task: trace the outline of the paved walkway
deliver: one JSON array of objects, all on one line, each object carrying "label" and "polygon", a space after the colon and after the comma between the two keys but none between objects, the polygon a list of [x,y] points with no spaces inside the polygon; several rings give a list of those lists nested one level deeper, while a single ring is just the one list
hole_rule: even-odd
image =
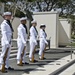
[{"label": "paved walkway", "polygon": [[32,63],[29,62],[29,59],[27,54],[26,59],[26,61],[30,63],[28,64],[30,65],[25,65],[21,67],[19,66],[17,66],[16,61],[15,59],[11,59],[9,63],[10,63],[10,65],[16,70],[10,71],[9,71],[6,73],[1,73],[0,71],[0,75],[42,75],[40,74],[45,75],[50,75],[48,74],[53,75],[58,75],[60,74],[56,74],[60,69],[61,71],[61,67],[65,66],[70,63],[75,60],[75,56],[73,53],[73,59],[71,59],[71,57],[70,52],[66,52],[58,51],[59,52],[52,50],[47,50],[45,53],[45,55],[46,59],[44,60],[39,60],[38,55],[38,51],[35,55],[35,59],[39,61],[38,62]]},{"label": "paved walkway", "polygon": [[[61,58],[62,59],[56,60],[55,62],[49,63],[47,65],[44,65],[44,67],[43,68],[37,68],[37,71],[36,70],[35,71],[31,71],[29,75],[41,75],[42,74],[42,75],[54,75],[50,73],[52,73],[58,69],[61,68],[62,66],[66,66],[69,63],[75,60],[75,55],[74,54],[72,54],[72,59],[71,59],[71,55],[68,55],[68,56]],[[60,74],[59,75],[72,75],[74,71],[75,72],[75,67],[71,66],[70,69],[68,69],[69,70],[69,72],[68,71],[66,71]],[[25,73],[21,75],[28,75],[28,74],[26,74]],[[74,65],[75,66],[75,64]],[[70,71],[70,70],[72,70]],[[58,75],[58,74],[57,75]]]}]

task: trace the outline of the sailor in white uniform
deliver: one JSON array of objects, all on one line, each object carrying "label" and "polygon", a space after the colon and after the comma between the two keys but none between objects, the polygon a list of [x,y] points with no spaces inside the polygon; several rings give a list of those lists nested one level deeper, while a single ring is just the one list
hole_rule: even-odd
[{"label": "sailor in white uniform", "polygon": [[[9,58],[11,47],[11,39],[13,31],[13,30],[12,26],[10,22],[11,16],[11,12],[6,12],[3,14],[4,20],[1,24],[1,32],[2,36],[1,40],[2,50],[0,58],[0,63],[1,71],[3,71],[5,69],[9,69],[13,70],[14,69],[10,67],[9,64]],[[4,65],[4,69],[3,66],[2,65]]]},{"label": "sailor in white uniform", "polygon": [[30,47],[29,60],[32,62],[36,61],[34,59],[34,53],[36,48],[37,42],[37,37],[38,33],[36,28],[37,24],[37,23],[34,19],[31,23],[32,25],[30,29]]},{"label": "sailor in white uniform", "polygon": [[48,42],[46,40],[47,35],[45,31],[45,27],[47,27],[43,24],[41,24],[40,27],[40,36],[39,34],[40,38],[40,46],[39,55],[39,59],[43,60],[44,58],[44,51],[46,47],[47,44],[48,46]]},{"label": "sailor in white uniform", "polygon": [[26,50],[27,36],[27,26],[26,25],[27,21],[27,17],[23,17],[20,19],[21,23],[18,27],[17,30],[18,30],[18,34],[17,43],[18,47],[17,60],[17,65],[22,66],[24,65],[22,64],[27,64],[29,63],[25,62],[25,58]]}]

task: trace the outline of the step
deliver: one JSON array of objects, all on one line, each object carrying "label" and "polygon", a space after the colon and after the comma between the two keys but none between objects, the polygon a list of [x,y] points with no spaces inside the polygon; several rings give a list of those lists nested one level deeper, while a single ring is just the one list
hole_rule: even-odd
[{"label": "step", "polygon": [[75,64],[72,65],[68,68],[59,74],[60,75],[75,75]]},{"label": "step", "polygon": [[11,54],[17,53],[17,50],[11,50]]},{"label": "step", "polygon": [[[11,47],[11,50],[17,50],[19,48],[15,47]],[[3,48],[0,48],[0,52],[2,49]]]},{"label": "step", "polygon": [[[10,59],[18,57],[17,56],[17,51],[16,53],[10,54]],[[26,52],[26,56],[27,55],[30,53]]]},{"label": "step", "polygon": [[[13,47],[11,48],[10,57],[12,58],[16,57],[17,53],[17,47]],[[0,55],[1,53],[1,48],[0,50]]]},{"label": "step", "polygon": [[[16,53],[17,53],[17,50],[11,50],[10,54],[11,52],[11,54]],[[0,52],[1,54],[1,50]]]},{"label": "step", "polygon": [[[10,54],[10,58],[16,58],[18,50],[18,48],[16,47],[12,47],[11,50]],[[26,51],[27,56],[29,53],[29,51]],[[37,47],[36,52],[39,51],[39,47],[38,49]],[[1,47],[0,49],[0,54],[1,52]]]},{"label": "step", "polygon": [[[10,54],[10,58],[16,58],[17,54],[17,50],[11,50]],[[30,53],[26,52],[26,56],[27,55]],[[1,52],[0,51],[0,53],[1,53]]]},{"label": "step", "polygon": [[10,60],[12,58],[16,58],[17,57],[17,53],[13,53],[15,54],[10,54]]}]

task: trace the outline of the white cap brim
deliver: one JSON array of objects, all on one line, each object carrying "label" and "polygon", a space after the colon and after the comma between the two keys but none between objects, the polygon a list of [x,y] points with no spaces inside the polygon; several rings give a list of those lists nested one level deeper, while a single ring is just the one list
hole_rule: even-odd
[{"label": "white cap brim", "polygon": [[47,26],[45,24],[41,24],[40,26]]},{"label": "white cap brim", "polygon": [[19,19],[21,20],[19,21],[26,20],[27,20],[27,17],[23,17]]},{"label": "white cap brim", "polygon": [[34,20],[30,22],[32,23],[30,24],[37,23],[37,22],[38,21]]},{"label": "white cap brim", "polygon": [[3,16],[10,15],[11,15],[11,12],[5,12],[4,11]]}]

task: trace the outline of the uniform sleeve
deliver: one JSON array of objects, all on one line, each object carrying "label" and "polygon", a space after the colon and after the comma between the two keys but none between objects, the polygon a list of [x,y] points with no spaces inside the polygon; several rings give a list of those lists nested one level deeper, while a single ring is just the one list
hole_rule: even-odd
[{"label": "uniform sleeve", "polygon": [[8,36],[7,32],[7,28],[5,24],[2,24],[1,27],[2,34],[5,38],[6,45],[7,44],[9,44]]},{"label": "uniform sleeve", "polygon": [[19,28],[20,36],[22,40],[23,43],[26,44],[25,36],[23,36],[27,34],[23,34],[23,29]]},{"label": "uniform sleeve", "polygon": [[48,43],[44,35],[44,32],[42,31],[40,31],[40,37],[42,37],[45,43],[48,44]]}]

